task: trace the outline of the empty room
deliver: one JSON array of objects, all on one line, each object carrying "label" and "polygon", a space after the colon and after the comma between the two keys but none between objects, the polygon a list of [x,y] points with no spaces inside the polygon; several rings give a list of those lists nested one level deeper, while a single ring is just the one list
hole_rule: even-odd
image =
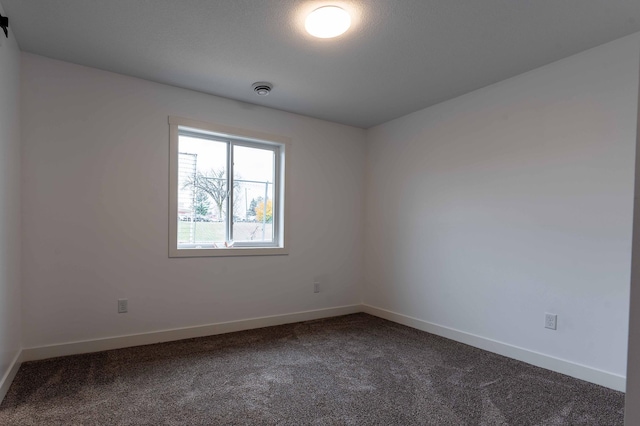
[{"label": "empty room", "polygon": [[625,0],[182,0],[0,0],[0,425],[640,425],[640,220],[637,216],[640,176],[636,163],[639,130],[640,2]]}]

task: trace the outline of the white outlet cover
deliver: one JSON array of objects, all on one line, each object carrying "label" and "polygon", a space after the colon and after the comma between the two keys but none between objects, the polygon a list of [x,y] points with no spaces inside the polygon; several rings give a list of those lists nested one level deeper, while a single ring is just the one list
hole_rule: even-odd
[{"label": "white outlet cover", "polygon": [[545,328],[553,330],[557,330],[557,314],[545,313]]}]

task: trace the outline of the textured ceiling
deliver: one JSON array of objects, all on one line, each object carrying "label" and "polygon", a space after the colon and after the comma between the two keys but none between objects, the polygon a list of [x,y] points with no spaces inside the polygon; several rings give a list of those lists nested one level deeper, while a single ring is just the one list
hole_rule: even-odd
[{"label": "textured ceiling", "polygon": [[[640,30],[640,0],[372,0],[350,1],[250,0],[0,0],[10,19],[10,25],[23,51],[266,106],[365,128],[375,125],[518,74]],[[314,39],[303,31],[305,13],[325,4],[337,4],[350,11],[355,19],[351,30],[336,39]],[[268,97],[259,97],[252,92],[251,84],[256,81],[270,81],[275,87]]]}]

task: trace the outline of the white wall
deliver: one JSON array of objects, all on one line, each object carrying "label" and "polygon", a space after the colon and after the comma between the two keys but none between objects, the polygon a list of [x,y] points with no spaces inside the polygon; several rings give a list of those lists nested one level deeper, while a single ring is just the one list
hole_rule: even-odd
[{"label": "white wall", "polygon": [[[625,379],[626,360],[639,59],[640,34],[635,34],[368,130],[364,303],[411,317],[608,372]],[[558,314],[558,331],[543,328],[545,311]]]},{"label": "white wall", "polygon": [[640,364],[636,360],[640,359],[640,167],[640,149],[637,149],[640,145],[640,89],[638,93],[639,103],[637,126],[637,131],[635,185],[632,262],[631,279],[630,304],[629,334],[628,351],[627,379],[625,413],[625,426],[636,426],[640,424],[640,388]]},{"label": "white wall", "polygon": [[[0,31],[0,385],[2,385],[2,379],[8,372],[21,347],[20,278],[21,245],[20,230],[20,96],[20,52],[14,35],[10,30],[8,39]],[[5,14],[0,4],[0,13]]]},{"label": "white wall", "polygon": [[[359,293],[363,270],[363,223],[365,132],[359,129],[31,55],[22,54],[23,147],[23,278],[24,348],[205,324],[361,303]],[[290,209],[288,223],[290,250],[289,256],[226,258],[168,258],[168,212],[169,114],[290,137]],[[129,314],[116,314],[117,298],[129,298]],[[327,275],[321,293],[313,294],[313,276]]]}]

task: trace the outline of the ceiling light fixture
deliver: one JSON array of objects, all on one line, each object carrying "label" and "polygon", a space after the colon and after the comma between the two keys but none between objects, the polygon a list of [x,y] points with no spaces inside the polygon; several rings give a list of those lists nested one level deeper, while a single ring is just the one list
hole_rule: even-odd
[{"label": "ceiling light fixture", "polygon": [[274,86],[270,83],[266,82],[257,82],[252,85],[252,90],[253,88],[254,92],[260,96],[265,96],[269,94],[273,87]]},{"label": "ceiling light fixture", "polygon": [[320,38],[331,38],[339,36],[348,30],[351,24],[351,16],[343,9],[336,6],[325,6],[314,10],[307,17],[305,23],[305,28],[310,35]]}]

